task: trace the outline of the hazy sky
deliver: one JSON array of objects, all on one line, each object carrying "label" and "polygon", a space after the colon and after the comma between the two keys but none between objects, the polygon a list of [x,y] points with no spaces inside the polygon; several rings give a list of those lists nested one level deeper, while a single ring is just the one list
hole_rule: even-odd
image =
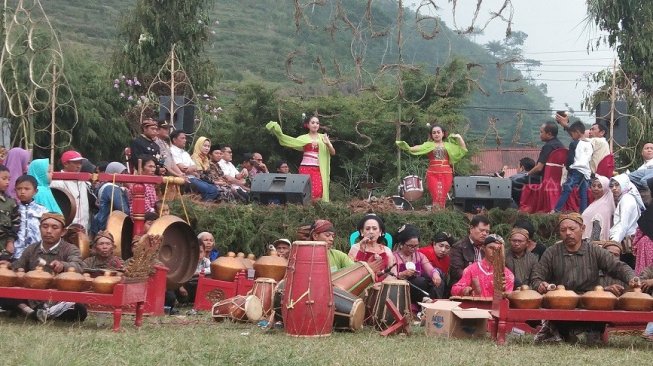
[{"label": "hazy sky", "polygon": [[[542,64],[533,75],[535,79],[548,84],[548,95],[553,98],[552,108],[556,110],[565,109],[565,103],[575,110],[575,115],[586,121],[590,120],[588,112],[583,112],[580,107],[584,92],[594,87],[588,85],[583,76],[589,72],[593,72],[612,67],[615,52],[604,45],[597,51],[588,53],[587,46],[590,39],[594,44],[599,33],[595,27],[586,25],[586,4],[584,0],[511,0],[514,9],[512,31],[524,31],[528,36],[525,45],[525,57],[539,60]],[[493,19],[481,35],[471,37],[476,43],[483,44],[493,40],[502,40],[505,36],[507,24],[499,19]],[[457,0],[456,21],[459,30],[469,27],[478,0]],[[490,12],[497,12],[505,0],[483,0],[476,24],[478,28],[482,28],[489,18]],[[450,28],[454,27],[452,5],[448,0],[433,0],[440,7],[436,14],[441,17]],[[405,0],[406,4],[414,8],[422,0]]]}]

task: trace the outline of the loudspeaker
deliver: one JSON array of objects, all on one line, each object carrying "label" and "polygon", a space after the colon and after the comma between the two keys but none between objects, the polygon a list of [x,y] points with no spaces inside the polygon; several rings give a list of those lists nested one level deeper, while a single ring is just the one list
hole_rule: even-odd
[{"label": "loudspeaker", "polygon": [[[628,122],[629,118],[627,114],[628,107],[626,101],[616,101],[614,115],[615,121],[613,125],[613,134],[614,140],[618,145],[625,146],[628,141]],[[601,123],[608,127],[608,132],[605,137],[609,139],[610,127],[610,123],[611,101],[601,101],[596,108],[596,123]]]},{"label": "loudspeaker", "polygon": [[512,205],[511,190],[512,183],[510,179],[504,178],[481,176],[471,176],[467,177],[454,177],[454,205],[461,207],[463,211],[475,213],[484,208],[489,209],[496,207],[504,209],[508,208]]},{"label": "loudspeaker", "polygon": [[[194,118],[195,111],[195,107],[191,99],[181,96],[175,96],[175,100],[172,115],[174,116],[173,121],[174,128],[177,130],[182,130],[187,134],[192,134],[194,131],[194,126],[195,122]],[[169,121],[171,120],[170,105],[170,96],[160,96],[159,100],[160,104],[160,108],[159,119]]]},{"label": "loudspeaker", "polygon": [[263,204],[284,204],[288,203],[303,204],[309,204],[311,201],[311,183],[308,175],[298,174],[282,174],[260,173],[255,175],[251,182],[250,199]]}]

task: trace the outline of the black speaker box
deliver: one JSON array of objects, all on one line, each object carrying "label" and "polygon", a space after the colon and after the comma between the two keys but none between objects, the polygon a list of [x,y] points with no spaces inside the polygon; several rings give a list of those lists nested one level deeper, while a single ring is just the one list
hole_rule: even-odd
[{"label": "black speaker box", "polygon": [[173,113],[170,113],[170,96],[159,96],[160,108],[159,119],[171,121],[171,115],[174,115],[173,122],[174,128],[177,130],[181,130],[187,134],[191,134],[194,132],[195,118],[195,106],[191,100],[183,96],[175,96],[175,100],[173,109]]},{"label": "black speaker box", "polygon": [[[618,145],[625,146],[628,141],[628,122],[629,118],[627,115],[627,103],[624,101],[616,101],[615,106],[614,117],[615,121],[613,125],[613,134],[614,140]],[[608,132],[605,137],[609,139],[611,116],[611,101],[600,101],[596,108],[596,123],[601,123],[608,127]]]},{"label": "black speaker box", "polygon": [[301,204],[309,204],[311,201],[311,183],[308,175],[298,174],[282,174],[260,173],[255,175],[251,182],[250,199],[263,204],[284,204],[288,203]]},{"label": "black speaker box", "polygon": [[489,209],[497,207],[504,209],[508,208],[512,205],[511,190],[512,183],[510,179],[504,178],[481,176],[470,176],[466,177],[454,177],[454,204],[460,207],[466,212],[470,212],[474,213],[483,208]]}]

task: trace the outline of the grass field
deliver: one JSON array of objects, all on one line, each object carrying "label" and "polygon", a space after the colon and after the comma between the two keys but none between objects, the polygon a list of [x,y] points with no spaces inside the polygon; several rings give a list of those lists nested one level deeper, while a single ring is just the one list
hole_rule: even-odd
[{"label": "grass field", "polygon": [[3,365],[225,365],[487,365],[650,365],[653,361],[653,345],[635,336],[612,336],[609,344],[601,347],[558,345],[534,346],[530,336],[511,336],[507,346],[496,346],[490,339],[466,340],[433,338],[424,336],[422,327],[413,327],[413,335],[384,338],[374,331],[366,330],[356,334],[335,332],[331,337],[316,339],[301,339],[287,336],[280,330],[264,331],[252,324],[215,323],[205,313],[195,316],[148,318],[140,330],[134,328],[131,316],[123,316],[123,330],[119,333],[110,332],[110,318],[102,319],[92,316],[81,324],[50,323],[41,325],[12,318],[0,317],[0,332],[3,336],[0,345]]}]

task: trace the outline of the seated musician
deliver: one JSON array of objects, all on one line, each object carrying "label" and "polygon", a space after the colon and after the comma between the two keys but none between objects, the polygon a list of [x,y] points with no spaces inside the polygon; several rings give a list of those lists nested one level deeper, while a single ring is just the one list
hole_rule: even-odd
[{"label": "seated musician", "polygon": [[442,272],[439,268],[434,268],[426,256],[419,251],[420,233],[418,229],[414,226],[406,224],[401,226],[395,236],[396,248],[394,252],[394,256],[397,263],[397,278],[411,282],[411,300],[413,304],[417,304],[425,297],[432,298],[442,298],[444,293],[444,276],[446,272]]},{"label": "seated musician", "polygon": [[423,247],[419,248],[419,252],[423,254],[429,261],[433,267],[439,269],[441,274],[448,276],[450,264],[450,258],[449,254],[451,247],[456,240],[446,232],[439,232],[435,237],[431,243]]},{"label": "seated musician", "polygon": [[509,240],[511,245],[510,250],[506,252],[506,258],[505,263],[506,267],[512,271],[515,277],[515,287],[523,285],[530,285],[533,270],[538,261],[538,257],[526,249],[529,241],[529,234],[527,230],[520,228],[513,228],[510,234]]},{"label": "seated musician", "polygon": [[[549,284],[564,285],[566,289],[581,293],[592,290],[594,286],[599,285],[599,270],[606,274],[625,283],[630,283],[634,276],[634,272],[629,266],[615,258],[612,254],[596,245],[592,244],[588,239],[583,240],[582,235],[585,228],[581,214],[576,213],[561,214],[558,221],[558,229],[562,242],[557,243],[547,249],[535,268],[532,281],[532,288],[543,294],[548,291]],[[550,321],[545,324],[534,338],[537,343],[561,338],[568,342],[574,343],[578,341],[577,334],[585,331],[587,341],[594,342],[598,340],[605,328],[605,323],[589,322],[574,322]],[[615,284],[608,289],[618,296],[623,292],[623,287]]]},{"label": "seated musician", "polygon": [[[608,275],[603,271],[599,271],[599,284],[607,290],[610,291],[610,287],[616,285],[623,287],[625,287],[627,284],[620,280],[612,277]],[[611,254],[619,261],[623,253],[622,249],[621,244],[613,241],[608,241],[602,245],[602,248],[606,250]]]},{"label": "seated musician", "polygon": [[[32,270],[46,262],[42,269],[55,275],[60,273],[71,267],[81,273],[83,264],[80,255],[79,249],[74,245],[67,242],[62,239],[65,232],[65,219],[61,214],[45,213],[40,218],[40,227],[41,241],[28,246],[20,257],[13,265],[14,269],[22,268],[27,272]],[[55,318],[66,321],[83,321],[87,315],[87,311],[85,305],[68,302],[41,302],[12,299],[0,299],[0,305],[3,309],[15,312],[20,312],[29,317],[44,322],[48,319]]]},{"label": "seated musician", "polygon": [[[214,237],[211,233],[207,232],[202,232],[197,236],[200,247],[200,251],[204,251],[204,257],[208,259],[210,263],[215,260],[219,257],[219,252],[215,245],[215,241]],[[211,273],[205,271],[206,274]]]},{"label": "seated musician", "polygon": [[450,270],[449,274],[453,283],[458,282],[462,275],[464,269],[470,265],[481,260],[485,254],[483,248],[484,242],[490,231],[490,224],[489,219],[485,216],[477,215],[472,218],[469,227],[469,235],[455,243],[452,247],[451,252]]},{"label": "seated musician", "polygon": [[276,241],[272,243],[276,251],[278,256],[287,259],[290,251],[291,244],[290,240],[282,238],[276,240]]},{"label": "seated musician", "polygon": [[357,261],[372,262],[381,259],[385,269],[382,274],[377,275],[377,281],[380,282],[389,274],[396,277],[397,273],[395,266],[396,266],[395,258],[391,250],[384,243],[383,238],[385,231],[385,226],[383,220],[375,214],[369,213],[362,218],[357,225],[357,229],[360,233],[362,239],[357,243],[352,246],[349,252],[349,256],[352,260]]},{"label": "seated musician", "polygon": [[315,241],[322,241],[327,243],[327,248],[328,262],[330,267],[330,271],[333,272],[345,268],[354,264],[352,260],[348,255],[341,251],[333,248],[333,244],[335,236],[335,233],[333,225],[329,220],[316,220],[314,224],[311,227],[310,236],[310,240]]},{"label": "seated musician", "polygon": [[101,269],[122,270],[124,267],[124,261],[119,257],[114,255],[115,244],[113,235],[107,231],[99,231],[96,235],[93,241],[93,254],[84,260],[83,263],[85,268],[94,269]]},{"label": "seated musician", "polygon": [[[492,297],[494,293],[494,273],[492,261],[496,255],[502,255],[503,239],[497,235],[489,235],[485,240],[482,246],[484,256],[482,260],[474,263],[466,268],[463,272],[462,276],[458,282],[454,284],[451,290],[451,294],[455,296],[463,296]],[[504,273],[505,283],[503,286],[503,291],[510,292],[514,289],[514,275],[508,268],[504,266]]]},{"label": "seated musician", "polygon": [[539,262],[539,260],[546,249],[546,247],[544,244],[536,242],[534,239],[535,232],[535,228],[531,221],[527,218],[522,218],[517,220],[513,226],[513,228],[519,228],[524,229],[528,232],[529,238],[528,242],[527,247],[528,252],[533,253],[537,258]]}]

